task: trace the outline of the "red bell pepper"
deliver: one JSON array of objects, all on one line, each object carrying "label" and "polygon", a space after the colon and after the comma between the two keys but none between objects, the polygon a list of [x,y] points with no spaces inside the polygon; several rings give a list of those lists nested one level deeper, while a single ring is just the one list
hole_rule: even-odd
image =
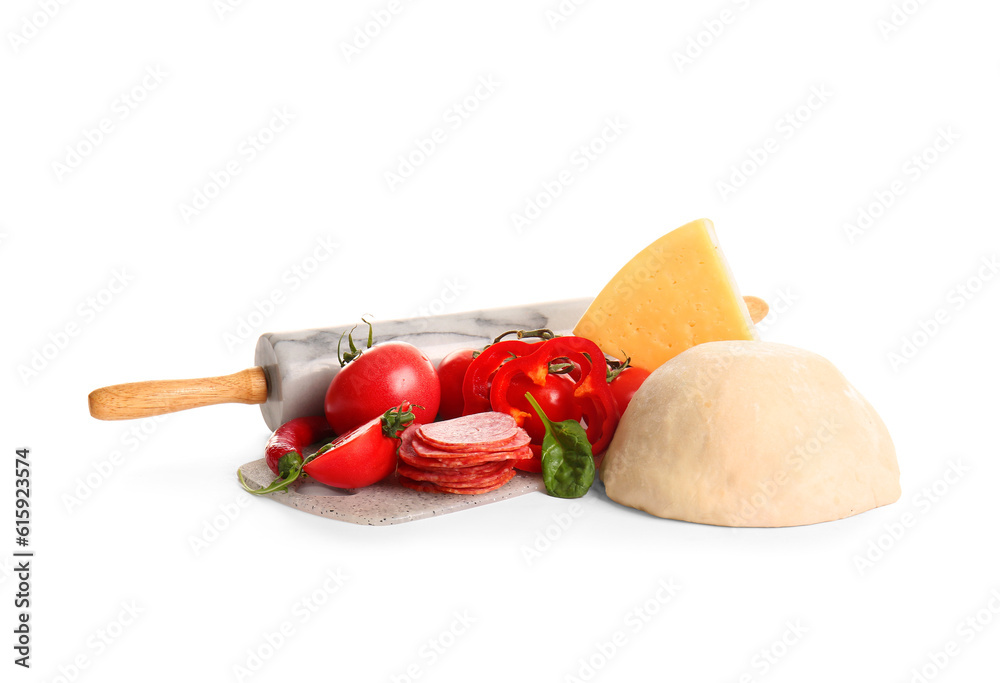
[{"label": "red bell pepper", "polygon": [[493,343],[475,357],[467,369],[463,383],[464,415],[491,411],[490,388],[492,379],[499,368],[505,363],[515,358],[531,354],[543,345],[540,343],[534,343],[517,340],[506,340]]},{"label": "red bell pepper", "polygon": [[509,360],[497,369],[490,386],[490,404],[493,410],[509,414],[531,434],[533,429],[532,421],[539,421],[537,414],[524,397],[527,390],[536,400],[552,391],[554,383],[571,400],[563,404],[563,414],[550,419],[575,419],[586,425],[586,432],[598,465],[615,431],[620,415],[607,380],[607,363],[601,350],[591,341],[581,337],[568,336],[554,338],[536,346],[532,353]]}]

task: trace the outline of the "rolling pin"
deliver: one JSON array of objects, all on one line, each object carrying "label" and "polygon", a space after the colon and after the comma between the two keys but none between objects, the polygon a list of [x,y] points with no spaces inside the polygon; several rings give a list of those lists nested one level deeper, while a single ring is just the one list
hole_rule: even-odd
[{"label": "rolling pin", "polygon": [[[272,430],[295,417],[322,414],[327,388],[340,367],[336,350],[344,332],[352,330],[352,326],[262,334],[256,345],[254,367],[230,375],[195,379],[150,381],[114,385],[97,389],[88,395],[90,415],[101,420],[120,420],[141,418],[223,403],[259,404],[266,424]],[[583,298],[528,306],[507,307],[471,313],[459,313],[391,321],[377,321],[375,342],[405,341],[421,349],[435,365],[454,349],[484,346],[506,330],[548,328],[558,332],[571,330],[592,300]],[[756,297],[744,297],[752,320],[758,323],[767,313],[767,303]]]}]

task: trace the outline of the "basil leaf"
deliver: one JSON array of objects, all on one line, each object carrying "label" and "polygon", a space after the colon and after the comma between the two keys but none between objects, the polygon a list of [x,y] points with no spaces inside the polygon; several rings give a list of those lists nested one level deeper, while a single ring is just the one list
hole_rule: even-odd
[{"label": "basil leaf", "polygon": [[554,496],[564,498],[577,498],[585,495],[593,483],[596,470],[591,446],[584,430],[578,421],[572,419],[555,423],[551,422],[535,399],[527,392],[525,396],[545,425],[546,432],[542,445],[542,475],[547,491]]}]

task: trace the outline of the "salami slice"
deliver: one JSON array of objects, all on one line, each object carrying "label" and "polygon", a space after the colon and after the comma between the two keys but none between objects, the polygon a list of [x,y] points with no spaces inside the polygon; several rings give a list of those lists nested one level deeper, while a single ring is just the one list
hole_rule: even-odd
[{"label": "salami slice", "polygon": [[[532,451],[526,440],[527,435],[507,416],[502,414],[499,419],[481,413],[487,417],[469,416],[474,421],[463,418],[425,426],[411,425],[400,434],[398,479],[402,486],[419,491],[472,495],[492,491],[504,485],[515,476],[514,465],[520,461],[532,459]],[[436,430],[438,441],[432,444],[424,439],[422,431],[428,427],[448,427]],[[457,450],[450,450],[439,445],[447,443]],[[457,422],[461,428],[453,426]]]},{"label": "salami slice", "polygon": [[491,486],[500,485],[509,480],[509,474],[513,469],[508,467],[501,471],[487,476],[479,476],[479,477],[462,481],[438,481],[431,479],[427,479],[422,476],[410,477],[404,474],[399,475],[424,484],[430,484],[452,488],[486,488]]},{"label": "salami slice", "polygon": [[504,450],[512,450],[521,447],[530,443],[530,437],[525,430],[519,428],[517,433],[512,437],[490,443],[474,444],[464,444],[460,446],[453,446],[443,447],[439,445],[431,443],[418,434],[417,439],[428,448],[439,450],[448,453],[453,453],[458,454],[470,452],[486,452]]},{"label": "salami slice", "polygon": [[481,477],[480,479],[463,482],[434,482],[436,486],[460,489],[475,488],[484,488],[490,486],[498,486],[502,485],[511,479],[513,470],[512,468],[508,468],[490,477]]},{"label": "salami slice", "polygon": [[418,429],[419,436],[428,444],[444,450],[466,449],[473,450],[485,450],[502,446],[515,438],[520,430],[514,418],[507,414],[495,412],[483,412],[436,423],[421,425]]},{"label": "salami slice", "polygon": [[406,464],[422,469],[457,468],[473,466],[494,462],[523,460],[531,457],[532,453],[529,445],[516,450],[480,453],[474,452],[469,452],[458,454],[451,454],[446,458],[430,458],[422,456],[415,450],[415,446],[418,441],[418,426],[411,425],[400,434],[399,458]]},{"label": "salami slice", "polygon": [[425,458],[416,454],[411,445],[400,444],[399,453],[400,460],[414,467],[426,469],[450,469],[466,467],[501,461],[515,462],[526,459],[530,459],[532,455],[531,448],[525,447],[516,451],[506,451],[494,453],[471,453],[462,457],[440,458]]},{"label": "salami slice", "polygon": [[[459,450],[442,449],[426,442],[421,436],[418,429],[412,440],[413,448],[418,456],[432,458],[460,458],[475,454],[498,453],[509,451],[519,451],[530,443],[530,437],[522,429],[515,437],[502,447],[482,448]],[[498,455],[497,460],[502,459]]]},{"label": "salami slice", "polygon": [[481,480],[498,474],[512,466],[511,461],[499,461],[473,466],[458,468],[432,468],[424,469],[410,465],[404,462],[400,463],[397,467],[397,473],[413,480],[437,483],[456,482]]},{"label": "salami slice", "polygon": [[511,480],[515,474],[514,470],[508,470],[497,483],[479,488],[461,488],[452,486],[416,481],[409,479],[404,476],[400,476],[399,480],[402,486],[419,491],[427,492],[448,493],[471,495],[486,493],[498,489]]}]

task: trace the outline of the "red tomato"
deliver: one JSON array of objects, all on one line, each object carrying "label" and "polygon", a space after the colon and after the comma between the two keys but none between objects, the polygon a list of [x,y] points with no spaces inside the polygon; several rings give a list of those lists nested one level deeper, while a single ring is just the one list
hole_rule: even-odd
[{"label": "red tomato", "polygon": [[520,373],[512,379],[507,393],[508,401],[512,406],[525,412],[527,416],[521,425],[530,436],[533,444],[541,444],[545,434],[544,424],[524,397],[525,392],[531,394],[552,422],[559,422],[570,419],[580,420],[582,414],[574,396],[575,382],[566,374],[548,374],[543,385],[534,384],[524,373]]},{"label": "red tomato", "polygon": [[623,415],[635,392],[650,374],[650,372],[639,368],[630,366],[621,372],[610,384],[611,391],[619,410],[619,414]]},{"label": "red tomato", "polygon": [[473,359],[474,349],[459,349],[450,353],[444,357],[438,365],[437,372],[439,378],[441,395],[439,411],[437,416],[439,420],[452,419],[463,415],[464,406],[463,385],[466,372]]},{"label": "red tomato", "polygon": [[382,415],[389,409],[406,401],[412,404],[416,420],[421,423],[432,422],[438,411],[440,399],[440,383],[433,365],[421,351],[406,342],[387,342],[375,345],[350,362],[337,373],[329,386],[325,400],[325,411],[328,422],[337,434],[343,434]]},{"label": "red tomato", "polygon": [[321,483],[338,488],[360,488],[376,483],[395,471],[397,440],[384,435],[381,415],[335,440],[328,450],[303,466],[303,472]]}]

